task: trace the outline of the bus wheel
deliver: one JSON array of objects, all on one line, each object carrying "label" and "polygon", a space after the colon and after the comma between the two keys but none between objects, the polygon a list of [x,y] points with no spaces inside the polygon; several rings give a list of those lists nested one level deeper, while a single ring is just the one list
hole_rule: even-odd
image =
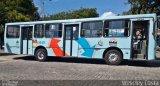
[{"label": "bus wheel", "polygon": [[35,54],[36,60],[41,61],[42,61],[42,62],[47,60],[47,53],[45,49],[38,49]]},{"label": "bus wheel", "polygon": [[109,50],[105,55],[104,60],[105,58],[106,63],[109,65],[119,65],[122,61],[122,54],[117,50]]}]

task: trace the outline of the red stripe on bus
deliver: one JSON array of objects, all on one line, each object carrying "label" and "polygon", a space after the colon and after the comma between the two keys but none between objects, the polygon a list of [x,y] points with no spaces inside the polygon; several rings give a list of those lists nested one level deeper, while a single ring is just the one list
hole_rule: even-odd
[{"label": "red stripe on bus", "polygon": [[[63,51],[58,44],[60,41],[60,40],[52,38],[50,44],[50,46],[48,47],[52,48],[52,49],[56,56],[63,56]],[[69,56],[69,55],[65,53],[65,56]]]}]

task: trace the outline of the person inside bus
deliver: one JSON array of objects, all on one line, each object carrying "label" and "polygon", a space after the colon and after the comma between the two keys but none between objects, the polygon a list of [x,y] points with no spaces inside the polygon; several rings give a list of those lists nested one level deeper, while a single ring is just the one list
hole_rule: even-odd
[{"label": "person inside bus", "polygon": [[137,30],[135,34],[135,38],[134,36],[135,41],[134,44],[136,49],[141,49],[142,47],[142,40],[141,42],[142,38],[141,30]]},{"label": "person inside bus", "polygon": [[97,37],[100,37],[101,35],[101,31],[98,30],[97,33]]}]

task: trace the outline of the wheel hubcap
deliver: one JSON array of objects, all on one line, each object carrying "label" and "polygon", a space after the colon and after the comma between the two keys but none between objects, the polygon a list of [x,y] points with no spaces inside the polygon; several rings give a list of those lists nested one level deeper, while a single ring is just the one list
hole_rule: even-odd
[{"label": "wheel hubcap", "polygon": [[38,52],[38,57],[40,60],[44,58],[44,54],[42,52]]},{"label": "wheel hubcap", "polygon": [[110,53],[109,56],[109,60],[110,62],[114,62],[117,61],[118,57],[118,55],[114,53]]}]

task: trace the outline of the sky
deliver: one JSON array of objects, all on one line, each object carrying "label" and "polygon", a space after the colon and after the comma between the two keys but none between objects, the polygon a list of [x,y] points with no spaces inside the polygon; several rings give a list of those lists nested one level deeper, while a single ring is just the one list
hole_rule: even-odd
[{"label": "sky", "polygon": [[[54,14],[65,11],[74,10],[81,8],[79,7],[88,8],[97,8],[97,12],[101,15],[99,16],[103,15],[108,12],[115,14],[123,14],[121,13],[129,9],[130,7],[130,5],[126,5],[123,3],[125,3],[129,0],[44,0],[45,2],[45,14],[48,15]],[[39,8],[39,13],[41,13],[41,10],[42,0],[33,0],[35,5],[36,4],[37,4]]]}]

